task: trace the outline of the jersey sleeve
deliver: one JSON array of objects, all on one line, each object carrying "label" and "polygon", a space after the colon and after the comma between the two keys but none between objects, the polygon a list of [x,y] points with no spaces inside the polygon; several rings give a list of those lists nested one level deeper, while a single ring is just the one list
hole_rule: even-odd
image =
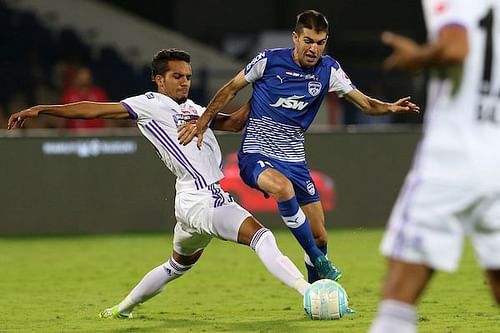
[{"label": "jersey sleeve", "polygon": [[428,31],[431,38],[435,38],[441,29],[447,26],[460,26],[467,27],[470,23],[470,19],[472,19],[473,15],[468,15],[468,12],[474,9],[470,7],[472,3],[462,0],[424,0],[423,5]]},{"label": "jersey sleeve", "polygon": [[138,121],[149,116],[150,118],[152,111],[153,113],[156,103],[153,102],[156,100],[156,96],[152,93],[147,93],[145,94],[127,98],[119,102],[127,109],[130,119]]},{"label": "jersey sleeve", "polygon": [[340,65],[336,60],[331,67],[331,71],[329,85],[329,92],[335,92],[339,97],[343,97],[346,94],[355,89],[355,87],[347,75],[342,69]]},{"label": "jersey sleeve", "polygon": [[265,50],[254,57],[254,59],[245,67],[244,72],[245,78],[247,82],[252,83],[263,77],[267,62],[268,58]]}]

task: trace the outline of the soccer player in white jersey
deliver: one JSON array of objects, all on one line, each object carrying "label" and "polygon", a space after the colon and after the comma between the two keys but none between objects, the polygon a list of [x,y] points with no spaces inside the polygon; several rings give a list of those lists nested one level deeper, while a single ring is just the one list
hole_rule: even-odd
[{"label": "soccer player in white jersey", "polygon": [[[101,313],[101,317],[129,318],[134,307],[161,292],[166,284],[183,275],[195,264],[210,241],[214,237],[250,246],[268,270],[277,278],[303,295],[309,285],[297,268],[278,248],[273,234],[259,223],[252,215],[234,202],[231,196],[220,188],[219,182],[223,177],[220,167],[222,158],[219,146],[212,130],[207,130],[204,149],[198,149],[195,143],[185,146],[178,143],[177,136],[177,128],[185,123],[193,122],[204,112],[204,108],[188,99],[192,72],[189,53],[175,49],[168,49],[159,51],[154,57],[152,63],[152,79],[156,83],[158,92],[152,92],[125,99],[119,103],[80,102],[63,105],[40,105],[12,114],[8,121],[8,129],[20,128],[26,119],[43,114],[66,118],[92,119],[96,118],[115,119],[135,119],[141,132],[153,145],[161,159],[177,178],[176,183],[175,213],[177,222],[174,231],[172,255],[169,260],[150,271],[128,295],[116,306],[106,309]],[[229,116],[223,115],[214,119],[211,125],[215,129],[240,131],[248,115],[248,107],[244,107]]]},{"label": "soccer player in white jersey", "polygon": [[496,302],[500,304],[500,79],[500,0],[424,0],[423,5],[430,41],[421,45],[405,37],[391,33],[383,34],[383,41],[395,49],[385,62],[385,67],[410,70],[431,68],[424,134],[416,153],[412,167],[393,210],[387,230],[381,245],[382,253],[388,258],[389,268],[378,313],[371,327],[370,333],[413,333],[417,331],[417,318],[416,305],[435,270],[455,271],[459,262],[465,235],[470,237],[480,266],[485,270]]},{"label": "soccer player in white jersey", "polygon": [[197,122],[197,127],[187,127],[181,130],[180,141],[187,144],[196,135],[200,146],[203,139],[203,132],[208,125],[212,117],[222,110],[239,91],[252,82],[253,88],[250,114],[239,155],[239,165],[242,179],[248,185],[272,196],[277,202],[283,220],[305,251],[309,283],[319,278],[340,279],[341,273],[327,260],[327,234],[324,215],[318,192],[309,172],[305,158],[304,141],[305,132],[312,122],[325,96],[330,92],[345,97],[366,113],[377,115],[396,112],[418,111],[418,107],[409,101],[409,97],[403,98],[394,103],[386,103],[367,96],[356,89],[337,61],[331,57],[323,54],[328,38],[328,23],[325,16],[315,10],[308,10],[298,15],[292,36],[294,48],[269,49],[260,53],[240,72],[217,93],[207,107],[207,111]]}]

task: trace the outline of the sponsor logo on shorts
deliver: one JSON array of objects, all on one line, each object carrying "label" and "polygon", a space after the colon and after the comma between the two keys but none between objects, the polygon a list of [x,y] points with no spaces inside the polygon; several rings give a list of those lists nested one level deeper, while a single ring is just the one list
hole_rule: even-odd
[{"label": "sponsor logo on shorts", "polygon": [[316,191],[316,189],[313,182],[309,180],[306,183],[307,190],[308,192],[311,196],[315,195]]}]

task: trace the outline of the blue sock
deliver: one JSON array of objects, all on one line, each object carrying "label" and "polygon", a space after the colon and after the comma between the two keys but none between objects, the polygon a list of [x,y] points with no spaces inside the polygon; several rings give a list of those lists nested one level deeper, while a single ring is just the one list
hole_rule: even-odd
[{"label": "blue sock", "polygon": [[316,259],[316,258],[323,255],[322,251],[317,247],[308,221],[303,212],[300,208],[295,196],[290,199],[282,202],[278,202],[280,213],[287,226],[307,254],[311,259],[313,263]]},{"label": "blue sock", "polygon": [[[311,283],[312,283],[320,279],[314,267],[307,264],[307,261],[305,264],[306,270],[307,268],[308,282]],[[327,255],[327,244],[325,244],[323,245],[318,247],[325,256]]]}]

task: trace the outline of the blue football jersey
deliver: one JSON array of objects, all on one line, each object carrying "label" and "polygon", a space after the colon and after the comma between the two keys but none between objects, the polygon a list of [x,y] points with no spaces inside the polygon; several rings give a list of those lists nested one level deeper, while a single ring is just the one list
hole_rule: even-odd
[{"label": "blue football jersey", "polygon": [[293,49],[289,48],[267,49],[257,55],[246,67],[244,71],[246,80],[254,85],[251,103],[251,109],[241,148],[242,153],[259,153],[269,157],[289,162],[305,161],[304,140],[304,134],[316,115],[325,96],[329,92],[335,92],[341,97],[355,88],[336,60],[327,55],[322,56],[315,67],[309,68],[303,68],[293,61]]}]

